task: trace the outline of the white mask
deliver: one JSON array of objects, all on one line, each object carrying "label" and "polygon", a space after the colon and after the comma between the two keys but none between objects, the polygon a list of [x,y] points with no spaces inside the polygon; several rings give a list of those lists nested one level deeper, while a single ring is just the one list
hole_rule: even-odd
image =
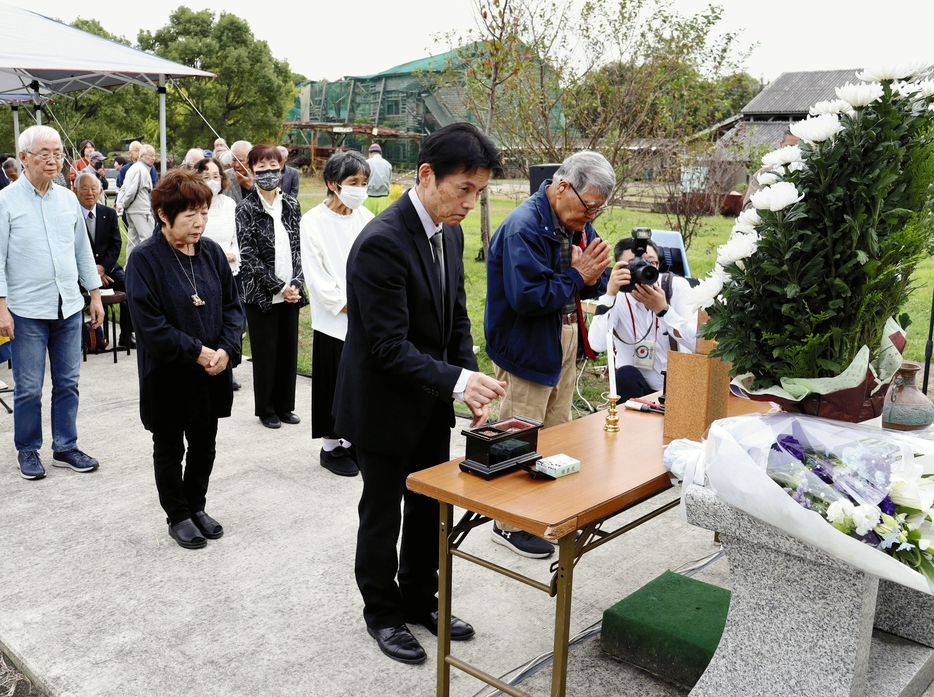
[{"label": "white mask", "polygon": [[343,185],[337,194],[339,199],[344,205],[353,210],[358,209],[368,197],[367,191],[367,187],[361,186],[355,186]]},{"label": "white mask", "polygon": [[222,182],[219,180],[212,180],[214,179],[205,181],[216,197],[220,193],[222,188]]}]

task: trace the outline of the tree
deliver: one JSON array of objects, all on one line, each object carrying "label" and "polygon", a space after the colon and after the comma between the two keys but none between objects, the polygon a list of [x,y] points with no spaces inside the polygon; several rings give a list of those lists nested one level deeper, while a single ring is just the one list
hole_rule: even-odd
[{"label": "tree", "polygon": [[177,62],[216,74],[217,78],[189,79],[171,84],[178,97],[167,114],[167,127],[174,140],[172,150],[179,152],[198,145],[204,146],[215,139],[214,130],[228,139],[245,139],[253,142],[278,141],[286,112],[294,100],[293,76],[287,62],[275,60],[266,42],[255,40],[247,22],[232,14],[223,12],[217,17],[209,9],[198,12],[180,6],[170,17],[167,25],[153,33],[141,31],[138,39],[140,48]]},{"label": "tree", "polygon": [[[429,88],[449,86],[454,88],[458,105],[479,123],[483,133],[491,137],[494,132],[494,120],[505,85],[519,73],[522,62],[528,58],[529,52],[523,45],[520,37],[524,30],[525,8],[521,0],[496,0],[486,3],[481,0],[472,0],[476,17],[476,27],[468,30],[466,37],[453,33],[447,35],[447,42],[457,45],[446,67],[437,73],[421,75],[423,82],[428,82]],[[491,225],[488,187],[481,192],[481,230],[482,258],[486,260],[492,231]]]},{"label": "tree", "polygon": [[[632,146],[637,139],[680,139],[711,123],[723,109],[717,106],[721,91],[709,87],[726,75],[737,73],[738,59],[734,57],[737,40],[736,34],[713,35],[722,14],[714,5],[698,15],[685,17],[671,10],[668,0],[590,0],[579,7],[545,0],[512,0],[509,10],[513,18],[511,40],[525,51],[514,75],[500,85],[492,116],[492,134],[507,151],[530,162],[559,162],[572,152],[585,148],[602,152],[615,167],[621,185],[631,176]],[[462,84],[486,70],[484,55],[464,56]]]}]

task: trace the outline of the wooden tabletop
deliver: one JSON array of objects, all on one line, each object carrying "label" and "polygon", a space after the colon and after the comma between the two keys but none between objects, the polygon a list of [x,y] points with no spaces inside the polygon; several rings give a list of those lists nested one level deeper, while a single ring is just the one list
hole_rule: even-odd
[{"label": "wooden tabletop", "polygon": [[[526,531],[554,541],[594,521],[607,516],[671,486],[670,476],[662,463],[663,416],[619,409],[619,433],[604,432],[606,410],[540,432],[537,451],[545,456],[563,453],[581,461],[580,472],[553,480],[533,480],[527,472],[521,470],[487,480],[459,469],[460,458],[408,475],[407,485],[410,490],[519,527]],[[770,405],[731,398],[731,414],[767,410]]]}]

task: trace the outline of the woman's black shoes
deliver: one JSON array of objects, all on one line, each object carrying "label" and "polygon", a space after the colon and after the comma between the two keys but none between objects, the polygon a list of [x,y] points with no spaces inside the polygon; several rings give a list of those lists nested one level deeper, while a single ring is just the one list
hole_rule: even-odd
[{"label": "woman's black shoes", "polygon": [[208,515],[203,511],[193,513],[193,521],[195,525],[205,538],[213,540],[221,537],[224,533],[222,525]]},{"label": "woman's black shoes", "polygon": [[188,549],[199,549],[205,547],[208,542],[193,522],[191,518],[189,518],[174,524],[169,523],[169,535],[182,547]]}]

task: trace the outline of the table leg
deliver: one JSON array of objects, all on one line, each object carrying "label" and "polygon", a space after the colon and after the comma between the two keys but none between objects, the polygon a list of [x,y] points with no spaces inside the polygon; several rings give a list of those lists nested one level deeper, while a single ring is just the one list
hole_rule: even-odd
[{"label": "table leg", "polygon": [[570,618],[575,550],[575,536],[573,532],[559,539],[559,556],[557,574],[556,611],[552,676],[552,697],[565,697],[567,680],[568,645],[570,630]]},{"label": "table leg", "polygon": [[453,525],[453,505],[440,501],[439,546],[438,620],[437,647],[437,697],[450,697],[450,665],[447,661],[450,651],[452,577],[452,556],[450,552],[449,539],[451,529]]}]

